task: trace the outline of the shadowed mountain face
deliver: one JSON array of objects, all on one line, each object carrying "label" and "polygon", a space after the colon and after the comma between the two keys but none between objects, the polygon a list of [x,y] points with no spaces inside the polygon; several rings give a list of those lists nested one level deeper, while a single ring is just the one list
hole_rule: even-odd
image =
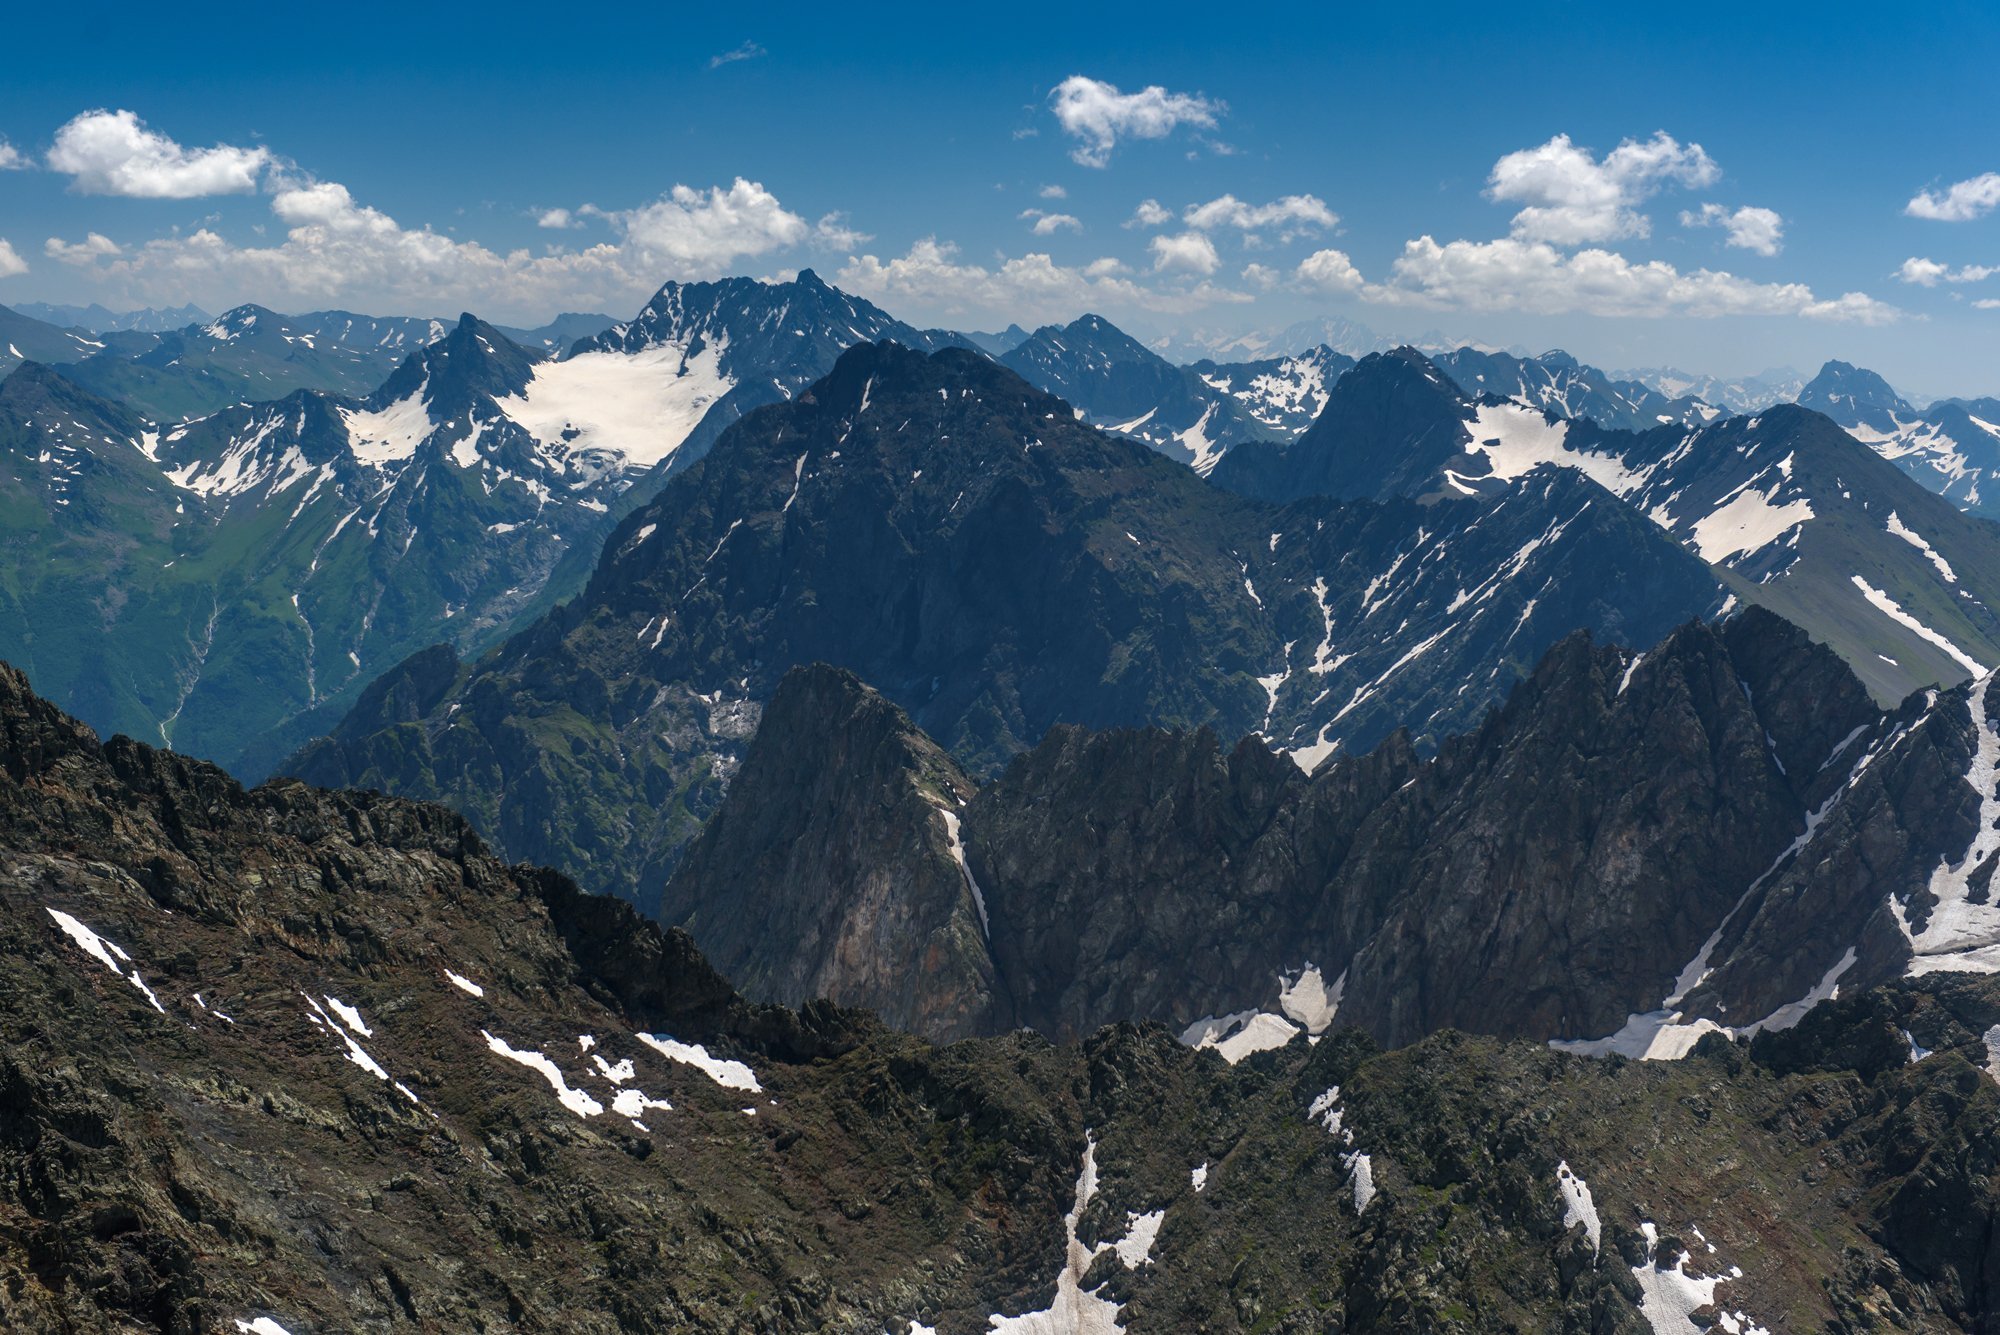
[{"label": "shadowed mountain face", "polygon": [[[820,1001],[797,1011],[745,1003],[687,941],[552,873],[498,863],[458,817],[435,807],[283,783],[245,792],[216,769],[121,739],[105,744],[0,673],[0,1321],[9,1331],[483,1329],[827,1332],[1125,1329],[1545,1330],[1645,1335],[1661,1305],[1753,1329],[1985,1330],[2000,1307],[1985,1253],[1999,1204],[1986,1148],[2000,1138],[2000,1093],[1983,1069],[2000,999],[1989,982],[1933,977],[1819,1005],[1796,1027],[1735,1046],[1713,1035],[1680,1063],[1604,1062],[1453,1032],[1386,1054],[1351,1029],[1254,1053],[1189,1049],[1158,1028],[1121,1025],[1065,1047],[1024,1032],[937,1049]],[[828,730],[883,763],[867,773],[912,780],[859,701]]]},{"label": "shadowed mountain face", "polygon": [[570,869],[594,885],[649,905],[738,765],[761,711],[788,667],[820,660],[852,670],[904,709],[968,771],[988,775],[1057,725],[1211,724],[1230,737],[1257,729],[1308,766],[1412,727],[1423,745],[1470,726],[1555,642],[1581,625],[1643,645],[1723,599],[1711,571],[1583,478],[1555,469],[1484,501],[1263,504],[1231,496],[1142,445],[1091,430],[1063,403],[971,351],[922,355],[885,343],[851,351],[809,394],[746,419],[616,531],[586,592],[482,661],[460,666],[429,656],[386,677],[328,739],[301,752],[289,768],[318,782],[370,785],[449,801],[510,850]]}]

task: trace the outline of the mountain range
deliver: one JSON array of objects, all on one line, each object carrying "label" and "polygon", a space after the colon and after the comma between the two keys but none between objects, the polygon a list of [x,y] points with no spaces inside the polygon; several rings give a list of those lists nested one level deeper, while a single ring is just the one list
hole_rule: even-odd
[{"label": "mountain range", "polygon": [[1230,737],[1257,730],[1306,768],[1409,727],[1423,745],[1472,726],[1557,641],[1581,625],[1646,646],[1683,620],[1719,610],[1726,595],[1709,566],[1573,470],[1550,469],[1487,499],[1254,502],[1238,499],[1141,443],[1079,423],[1071,407],[967,349],[925,355],[882,342],[851,349],[809,393],[741,420],[701,461],[619,525],[585,591],[477,661],[429,653],[382,678],[333,732],[284,767],[317,783],[372,786],[448,800],[513,855],[547,862],[647,906],[739,762],[762,709],[789,666],[821,660],[852,669],[904,707],[964,766],[990,773],[1057,724],[1212,723]]},{"label": "mountain range", "polygon": [[[12,550],[0,610],[0,651],[97,728],[156,739],[259,775],[291,749],[332,725],[370,681],[405,657],[440,641],[474,652],[581,586],[614,524],[746,408],[804,389],[857,334],[924,337],[806,275],[791,284],[731,283],[669,287],[638,317],[552,358],[467,315],[426,343],[414,328],[369,329],[369,346],[411,346],[388,376],[363,395],[309,387],[166,426],[81,386],[107,353],[75,366],[24,365],[0,384],[0,492],[7,493]],[[242,378],[281,354],[294,377],[316,337],[304,325],[240,308],[198,334]],[[360,375],[346,358],[315,365]]]},{"label": "mountain range", "polygon": [[1316,495],[1340,499],[1437,498],[1497,494],[1552,467],[1573,471],[1620,500],[1707,564],[1736,600],[1776,609],[1837,650],[1882,701],[1894,701],[1916,687],[1961,681],[2000,661],[2000,582],[2000,531],[1920,486],[1823,415],[1795,405],[1700,426],[1664,425],[1624,432],[1487,396],[1470,400],[1419,352],[1372,355],[1338,383],[1313,428],[1291,444],[1250,444],[1228,453],[1210,476],[1220,486],[1275,503]]},{"label": "mountain range", "polygon": [[150,307],[115,312],[97,303],[81,306],[28,302],[14,307],[19,314],[63,328],[78,328],[98,334],[131,330],[164,333],[211,322],[214,318],[210,313],[190,303],[178,307],[156,308]]}]

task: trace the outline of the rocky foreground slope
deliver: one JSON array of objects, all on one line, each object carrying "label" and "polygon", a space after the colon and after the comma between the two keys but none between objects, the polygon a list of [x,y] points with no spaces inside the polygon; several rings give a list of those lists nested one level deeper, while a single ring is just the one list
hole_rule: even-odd
[{"label": "rocky foreground slope", "polygon": [[499,864],[458,818],[435,807],[280,783],[246,793],[215,768],[89,731],[33,697],[10,669],[0,689],[0,1327],[23,1332],[370,1330],[851,1332],[1376,1331],[1989,1331],[2000,1313],[1992,1255],[2000,1094],[1990,1073],[2000,987],[1940,977],[1821,1005],[1795,1029],[1744,1044],[1711,1035],[1682,1063],[1625,1063],[1447,1032],[1389,1054],[1351,1030],[1226,1062],[1152,1027],[1117,1026],[1065,1047],[1024,1032],[937,1049],[820,1002],[796,1011],[744,1003],[680,936],[546,872]]}]

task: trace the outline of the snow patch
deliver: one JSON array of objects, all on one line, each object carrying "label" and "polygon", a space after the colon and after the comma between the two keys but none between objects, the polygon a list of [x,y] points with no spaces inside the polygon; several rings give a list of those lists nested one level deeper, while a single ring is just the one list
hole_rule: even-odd
[{"label": "snow patch", "polygon": [[694,1066],[720,1086],[748,1092],[762,1092],[762,1088],[750,1067],[739,1061],[715,1058],[708,1053],[705,1046],[684,1044],[665,1035],[639,1033],[638,1039],[673,1061]]},{"label": "snow patch", "polygon": [[521,394],[497,401],[500,411],[544,445],[572,450],[600,449],[622,456],[627,468],[649,468],[673,456],[714,404],[734,387],[735,380],[720,369],[728,340],[718,338],[690,356],[683,344],[667,342],[634,353],[594,350],[565,360],[540,363]]},{"label": "snow patch", "polygon": [[1927,625],[1908,612],[1886,592],[1871,585],[1860,574],[1851,576],[1852,582],[1873,606],[1929,643],[1940,649],[1974,677],[1984,675],[1988,669],[1942,634]]},{"label": "snow patch", "polygon": [[1583,1179],[1575,1175],[1565,1160],[1558,1165],[1557,1174],[1558,1191],[1564,1208],[1563,1224],[1566,1231],[1582,1223],[1595,1254],[1601,1253],[1602,1224],[1589,1187]]}]

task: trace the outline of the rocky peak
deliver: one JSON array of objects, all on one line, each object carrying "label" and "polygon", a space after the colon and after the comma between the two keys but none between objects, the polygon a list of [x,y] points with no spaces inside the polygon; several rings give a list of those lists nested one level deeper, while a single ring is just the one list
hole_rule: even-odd
[{"label": "rocky peak", "polygon": [[1888,414],[1913,417],[1915,410],[1878,373],[1837,360],[1829,360],[1796,397],[1799,406],[1824,413],[1844,426],[1851,426]]},{"label": "rocky peak", "polygon": [[958,822],[974,786],[944,752],[913,726],[905,713],[845,671],[816,663],[787,672],[764,711],[758,734],[725,799],[651,909],[662,922],[687,929],[719,967],[757,994],[800,1004],[818,996],[876,1011],[894,1026],[943,1042],[994,1029],[991,962],[986,949],[986,910],[965,863]]},{"label": "rocky peak", "polygon": [[1325,407],[1305,434],[1288,445],[1261,443],[1232,450],[1211,476],[1217,485],[1264,500],[1288,501],[1315,494],[1341,500],[1434,494],[1439,470],[1460,456],[1466,436],[1467,400],[1427,357],[1411,347],[1366,356],[1333,384]]},{"label": "rocky peak", "polygon": [[513,342],[495,327],[467,313],[441,338],[412,352],[367,400],[368,404],[386,406],[421,392],[432,421],[440,423],[490,405],[492,400],[520,394],[532,378],[534,366],[543,356]]}]

